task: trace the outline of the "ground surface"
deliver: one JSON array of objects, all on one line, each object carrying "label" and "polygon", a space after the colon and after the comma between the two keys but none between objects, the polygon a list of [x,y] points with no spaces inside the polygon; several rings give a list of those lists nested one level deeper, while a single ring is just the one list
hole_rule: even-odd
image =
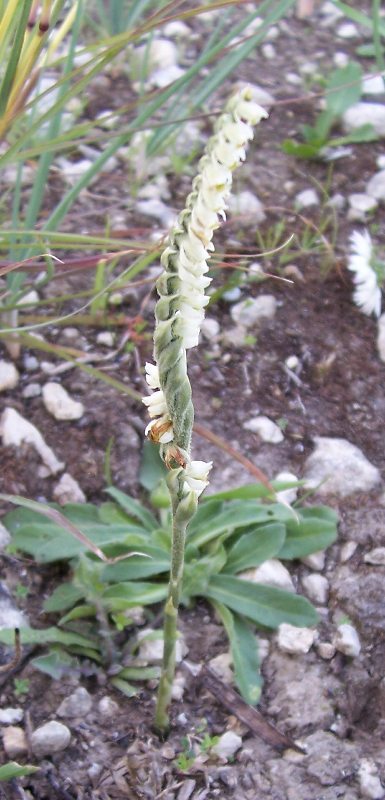
[{"label": "ground surface", "polygon": [[[384,730],[385,688],[383,676],[385,623],[383,613],[384,567],[364,563],[364,555],[374,547],[385,546],[384,366],[376,350],[376,323],[362,315],[352,304],[350,278],[345,268],[348,238],[355,225],[347,221],[346,206],[332,213],[326,198],[363,191],[385,147],[380,142],[352,147],[351,155],[330,165],[297,161],[281,153],[280,142],[298,131],[299,123],[313,119],[316,100],[301,103],[276,104],[236,182],[236,191],[254,190],[265,207],[266,218],[259,229],[269,250],[272,226],[282,217],[287,222],[281,241],[295,231],[297,238],[289,264],[297,268],[282,270],[275,255],[263,261],[264,270],[275,275],[263,283],[243,283],[241,297],[270,293],[277,299],[276,317],[247,332],[254,339],[236,342],[230,304],[225,298],[210,306],[208,315],[219,322],[219,334],[213,341],[204,336],[201,348],[192,352],[190,362],[197,421],[222,437],[272,478],[284,468],[301,476],[315,436],[341,437],[358,446],[383,476],[377,491],[327,499],[341,514],[339,541],[328,551],[323,572],[329,583],[329,603],[321,609],[320,641],[331,641],[337,622],[347,615],[360,634],[362,649],[358,657],[350,659],[338,652],[328,661],[314,647],[306,656],[281,653],[271,636],[270,654],[264,662],[265,683],[260,707],[266,718],[306,746],[305,756],[290,750],[281,755],[252,735],[189,675],[182,700],[174,703],[172,732],[166,745],[151,733],[154,687],[147,684],[136,698],[128,699],[110,690],[85,666],[82,675],[55,682],[29,667],[28,660],[16,677],[30,680],[27,697],[15,696],[13,679],[2,683],[1,706],[23,706],[29,731],[55,717],[60,702],[81,684],[93,697],[88,715],[67,720],[72,736],[71,746],[41,763],[44,775],[23,780],[26,795],[14,787],[0,790],[0,797],[55,798],[160,798],[180,800],[229,797],[280,800],[356,800],[361,797],[383,798],[377,782],[369,795],[358,775],[366,757],[385,784]],[[138,497],[138,472],[144,417],[141,404],[74,368],[57,377],[87,411],[78,422],[56,422],[45,409],[40,395],[26,400],[21,391],[32,381],[42,385],[48,380],[41,362],[50,358],[35,351],[37,362],[31,370],[30,352],[23,352],[18,363],[21,376],[18,388],[0,396],[0,408],[13,407],[35,424],[91,502],[100,502],[105,484],[104,466],[108,444],[112,436],[111,467],[114,485]],[[353,55],[363,33],[352,39],[337,38],[336,25],[323,29],[316,14],[306,22],[291,18],[279,27],[272,60],[257,52],[233,78],[256,82],[284,102],[304,94],[306,87],[286,81],[287,72],[304,75],[303,65],[312,61],[322,75],[338,50]],[[124,215],[124,228],[149,233],[149,221],[121,199],[126,194],[125,171],[121,165],[82,197],[75,212],[89,232],[92,224],[103,226],[107,207],[112,218]],[[135,340],[135,349],[98,365],[142,394],[144,388],[141,367],[151,356],[151,330],[154,299],[146,285],[127,291],[123,311],[129,319],[140,313],[148,323],[145,334]],[[43,477],[40,458],[28,446],[16,449],[1,447],[0,490],[50,501],[57,478]],[[37,570],[30,562],[4,556],[1,576],[11,590],[21,583],[28,588],[28,598],[17,603],[28,611],[32,623],[44,626],[40,602],[60,574],[56,569]],[[199,664],[227,650],[225,635],[203,604],[182,614],[181,624],[189,650],[188,660]],[[244,744],[230,763],[198,759],[184,772],[174,759],[201,737],[201,719],[206,718],[209,735],[221,734],[228,728],[242,734]],[[212,487],[216,489],[250,481],[248,473],[226,453],[196,435],[193,449],[197,458],[213,459]],[[222,252],[251,254],[260,250],[253,221],[242,215],[230,218],[219,239]],[[61,326],[44,333],[49,341],[99,353],[95,329],[79,326],[75,339]],[[261,413],[279,423],[285,434],[281,444],[268,444],[243,428],[245,421]],[[182,205],[190,178],[169,175],[170,206],[177,211]],[[300,190],[313,187],[318,191],[320,203],[296,215],[295,198]],[[331,222],[323,232],[328,244],[307,247],[303,236],[314,225],[320,228],[328,215]],[[110,714],[101,714],[99,700],[109,694],[118,704]],[[89,108],[93,113],[107,106],[94,86]],[[373,215],[379,241],[384,241],[383,208]],[[60,292],[79,286],[79,275],[60,280]],[[292,571],[296,586],[311,569],[300,563]],[[284,367],[289,356],[297,356],[296,381]],[[228,274],[218,269],[214,286],[219,287]],[[346,560],[346,541],[354,543]],[[112,80],[106,77],[110,104]],[[74,215],[67,225],[75,227]]]}]

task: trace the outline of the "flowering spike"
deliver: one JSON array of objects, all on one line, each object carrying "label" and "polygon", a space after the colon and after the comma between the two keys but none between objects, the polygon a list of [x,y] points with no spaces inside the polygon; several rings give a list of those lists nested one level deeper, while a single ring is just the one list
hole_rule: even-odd
[{"label": "flowering spike", "polygon": [[373,245],[369,232],[366,230],[362,233],[354,230],[350,237],[351,248],[348,263],[348,269],[354,273],[353,281],[356,287],[353,296],[354,301],[364,314],[370,316],[373,312],[377,318],[381,313],[381,289],[378,283],[377,271],[379,271],[380,264],[376,262]]}]

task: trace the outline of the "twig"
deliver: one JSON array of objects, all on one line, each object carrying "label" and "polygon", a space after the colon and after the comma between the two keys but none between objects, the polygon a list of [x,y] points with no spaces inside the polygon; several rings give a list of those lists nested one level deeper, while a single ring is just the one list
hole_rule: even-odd
[{"label": "twig", "polygon": [[15,639],[14,640],[15,652],[13,657],[9,663],[0,666],[0,673],[8,672],[16,668],[20,662],[21,656],[21,652],[20,633],[18,628],[15,628],[14,635]]},{"label": "twig", "polygon": [[256,709],[244,701],[235,690],[223,683],[211,669],[204,665],[201,670],[198,676],[204,687],[210,691],[218,701],[234,714],[249,728],[249,730],[261,738],[267,743],[278,749],[285,749],[290,748],[302,753],[304,752],[294,741],[291,737],[281,733],[278,729],[264,719],[261,713]]}]

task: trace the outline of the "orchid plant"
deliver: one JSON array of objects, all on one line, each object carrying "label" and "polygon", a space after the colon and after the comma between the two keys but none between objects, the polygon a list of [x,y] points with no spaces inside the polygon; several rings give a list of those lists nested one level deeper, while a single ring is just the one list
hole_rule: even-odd
[{"label": "orchid plant", "polygon": [[212,280],[207,276],[210,253],[214,250],[212,239],[221,218],[225,219],[226,200],[231,190],[233,172],[246,157],[246,146],[253,137],[253,126],[267,116],[266,111],[254,102],[251,90],[246,86],[234,95],[217,121],[215,133],[208,143],[185,208],[181,213],[161,259],[164,270],[156,283],[159,296],[155,311],[154,356],[155,364],[146,364],[147,383],[154,392],[148,397],[143,398],[151,419],[146,431],[152,441],[159,443],[161,456],[169,470],[167,482],[171,497],[173,517],[172,548],[169,588],[165,607],[163,664],[158,694],[155,724],[160,731],[165,731],[169,725],[168,710],[174,677],[178,611],[182,587],[186,530],[197,509],[198,498],[207,485],[211,463],[191,460],[191,438],[194,413],[191,388],[187,372],[186,351],[197,345],[205,307],[210,299],[204,292]]},{"label": "orchid plant", "polygon": [[364,232],[354,231],[350,238],[350,252],[348,262],[348,269],[353,273],[353,279],[355,286],[353,297],[355,304],[361,309],[363,313],[369,316],[373,313],[377,318],[381,315],[382,295],[382,289],[385,284],[385,263],[378,259],[369,231],[365,230]]}]

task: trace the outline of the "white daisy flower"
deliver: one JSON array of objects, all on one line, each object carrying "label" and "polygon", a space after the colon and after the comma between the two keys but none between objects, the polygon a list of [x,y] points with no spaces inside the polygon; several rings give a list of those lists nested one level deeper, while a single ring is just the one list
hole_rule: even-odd
[{"label": "white daisy flower", "polygon": [[196,493],[197,499],[209,483],[208,479],[208,475],[212,467],[212,462],[196,461],[192,461],[186,466],[185,473],[185,487],[186,491],[192,490]]},{"label": "white daisy flower", "polygon": [[363,233],[356,231],[353,232],[350,238],[351,248],[347,268],[354,273],[353,281],[356,287],[353,296],[354,301],[359,308],[368,316],[373,313],[379,318],[381,311],[381,289],[378,284],[377,273],[373,267],[375,263],[374,253],[372,241],[369,233],[366,229]]}]

